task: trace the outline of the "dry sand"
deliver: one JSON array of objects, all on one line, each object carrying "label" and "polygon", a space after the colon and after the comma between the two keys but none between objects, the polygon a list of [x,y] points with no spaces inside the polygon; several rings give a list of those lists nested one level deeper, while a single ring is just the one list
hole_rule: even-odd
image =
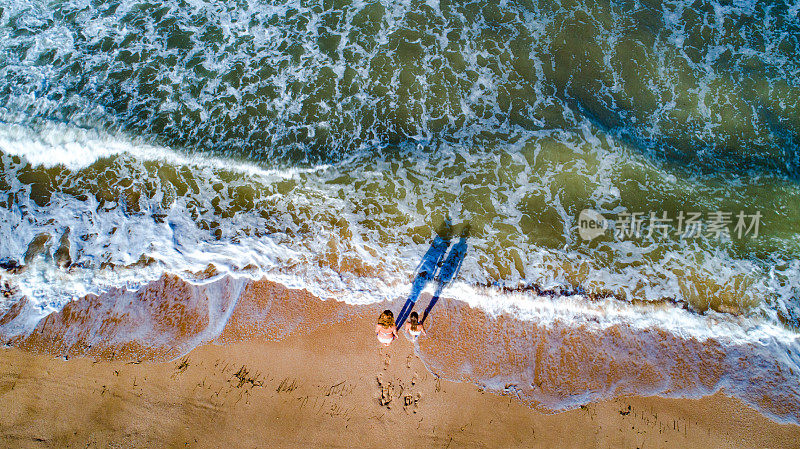
[{"label": "dry sand", "polygon": [[719,394],[701,399],[627,397],[591,404],[567,412],[549,414],[529,408],[512,395],[489,393],[472,384],[445,381],[430,373],[416,355],[412,344],[403,336],[386,350],[377,345],[372,319],[355,317],[271,340],[260,338],[219,345],[206,343],[177,359],[165,362],[96,360],[89,357],[60,357],[12,347],[0,348],[0,447],[300,447],[374,447],[390,445],[408,447],[611,447],[616,448],[693,447],[799,447],[800,427],[774,423],[741,402]]}]

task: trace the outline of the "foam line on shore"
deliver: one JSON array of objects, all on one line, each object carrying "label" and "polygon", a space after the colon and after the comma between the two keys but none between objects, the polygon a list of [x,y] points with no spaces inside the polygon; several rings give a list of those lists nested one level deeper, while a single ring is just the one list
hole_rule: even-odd
[{"label": "foam line on shore", "polygon": [[158,161],[174,165],[181,165],[220,170],[228,170],[266,179],[289,179],[299,173],[307,173],[327,169],[330,164],[321,164],[309,167],[289,166],[282,168],[266,169],[254,163],[219,158],[209,154],[188,154],[163,146],[154,145],[142,139],[129,138],[118,134],[113,136],[102,131],[72,126],[57,122],[46,122],[37,126],[35,132],[32,127],[0,122],[0,149],[7,154],[23,157],[34,167],[42,167],[49,168],[59,166],[75,171],[88,167],[101,159],[127,154],[144,161]]}]

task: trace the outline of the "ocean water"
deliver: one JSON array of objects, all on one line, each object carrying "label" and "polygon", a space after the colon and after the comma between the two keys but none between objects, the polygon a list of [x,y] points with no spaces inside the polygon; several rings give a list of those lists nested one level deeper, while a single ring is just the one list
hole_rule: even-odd
[{"label": "ocean water", "polygon": [[[0,328],[5,336],[28,335],[43,317],[80,297],[121,288],[135,290],[169,272],[188,279],[213,264],[216,277],[266,278],[321,297],[362,305],[401,298],[409,292],[415,266],[446,221],[469,238],[469,250],[449,295],[492,316],[506,315],[534,326],[585,326],[600,330],[622,325],[648,336],[662,331],[678,338],[714,341],[723,351],[753,344],[772,355],[791,381],[796,375],[800,313],[800,8],[799,1],[447,1],[375,2],[353,1],[38,1],[0,0],[0,261],[14,293],[0,299],[0,315],[27,297],[26,313]],[[591,239],[582,234],[581,211],[605,216],[608,230]],[[624,219],[641,217],[641,232],[626,228]],[[759,377],[737,379],[739,390]],[[701,226],[686,233],[689,216]],[[681,388],[685,396],[709,390]],[[800,395],[787,386],[780,395]]]}]

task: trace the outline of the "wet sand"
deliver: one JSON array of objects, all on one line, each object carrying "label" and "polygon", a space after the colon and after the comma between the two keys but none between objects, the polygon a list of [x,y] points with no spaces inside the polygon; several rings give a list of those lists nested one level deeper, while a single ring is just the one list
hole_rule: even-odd
[{"label": "wet sand", "polygon": [[655,397],[621,397],[553,415],[526,406],[513,394],[492,393],[468,383],[446,381],[429,372],[404,335],[387,349],[381,349],[373,336],[373,319],[356,315],[294,332],[234,338],[236,323],[232,321],[217,344],[204,344],[171,361],[108,360],[85,357],[54,357],[52,352],[3,347],[0,354],[0,447],[261,447],[372,447],[395,445],[426,447],[587,447],[639,448],[666,447],[795,447],[800,436],[800,427],[774,423],[738,400],[718,394],[700,399],[671,399]]}]

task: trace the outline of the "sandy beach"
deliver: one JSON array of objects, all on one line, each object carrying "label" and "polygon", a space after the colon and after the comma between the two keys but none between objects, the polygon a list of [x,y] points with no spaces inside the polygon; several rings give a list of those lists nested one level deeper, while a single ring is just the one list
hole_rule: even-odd
[{"label": "sandy beach", "polygon": [[[389,443],[425,447],[599,447],[629,448],[682,447],[794,447],[800,436],[799,426],[774,423],[742,402],[719,393],[699,399],[624,396],[592,403],[564,412],[551,414],[530,406],[512,389],[491,392],[469,382],[451,382],[426,368],[417,348],[404,336],[384,350],[373,337],[374,318],[381,305],[356,307],[330,301],[321,303],[308,293],[289,290],[266,281],[251,285],[218,338],[170,361],[168,351],[154,351],[149,357],[109,356],[109,348],[63,338],[41,338],[44,333],[56,334],[69,315],[76,320],[82,302],[42,323],[31,337],[0,349],[0,445],[4,447],[259,447],[378,447]],[[84,326],[91,327],[92,316],[101,315],[118,324],[117,331],[124,331],[125,321],[98,313],[80,318]],[[420,345],[435,345],[442,327],[432,326]],[[269,310],[282,303],[281,319],[271,321]],[[184,331],[192,326],[171,323]],[[252,326],[253,320],[261,320],[262,326]],[[295,318],[306,316],[302,324]]]}]

